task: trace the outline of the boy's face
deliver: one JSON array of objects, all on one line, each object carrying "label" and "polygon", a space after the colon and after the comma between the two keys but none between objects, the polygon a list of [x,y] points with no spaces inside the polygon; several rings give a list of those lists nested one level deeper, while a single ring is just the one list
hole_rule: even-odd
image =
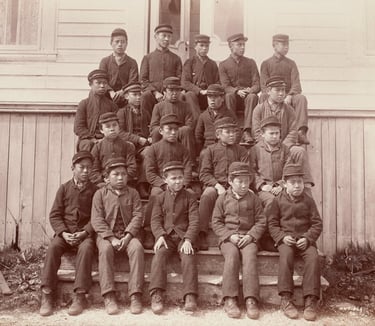
[{"label": "boy's face", "polygon": [[87,182],[89,178],[89,175],[91,171],[93,163],[89,158],[85,158],[75,163],[72,167],[73,175],[76,180],[80,182]]},{"label": "boy's face", "polygon": [[141,96],[141,92],[126,92],[124,96],[125,98],[131,106],[132,105],[138,107],[140,106]]},{"label": "boy's face", "polygon": [[109,138],[113,139],[117,137],[120,131],[119,125],[118,121],[114,120],[113,121],[109,121],[101,124],[100,131],[104,136],[105,138]]},{"label": "boy's face", "polygon": [[166,176],[164,176],[164,179],[168,186],[170,190],[177,192],[183,188],[184,177],[183,172],[182,170],[178,169],[174,170],[171,170],[167,172],[166,171]]},{"label": "boy's face", "polygon": [[236,55],[239,56],[243,56],[245,52],[245,48],[246,42],[244,41],[233,41],[235,42],[231,42],[230,45],[231,53]]},{"label": "boy's face", "polygon": [[277,41],[273,43],[273,46],[275,53],[280,54],[280,55],[284,56],[288,53],[289,47],[289,42],[283,42]]},{"label": "boy's face", "polygon": [[216,131],[217,137],[221,142],[226,144],[231,145],[235,143],[237,136],[238,129],[236,128],[222,128],[224,129],[219,129]]},{"label": "boy's face", "polygon": [[241,175],[243,176],[235,176],[232,181],[229,177],[229,179],[228,181],[232,188],[234,192],[241,196],[245,195],[248,192],[250,183],[250,176],[246,175]]},{"label": "boy's face", "polygon": [[292,176],[286,178],[285,183],[286,189],[289,194],[295,197],[297,197],[301,195],[304,189],[304,184],[303,177],[301,176]]},{"label": "boy's face", "polygon": [[111,170],[108,176],[108,180],[110,185],[115,189],[119,190],[124,188],[127,184],[127,181],[128,177],[126,168],[122,166],[120,166]]},{"label": "boy's face", "polygon": [[280,129],[278,126],[274,126],[270,125],[265,127],[262,132],[262,136],[265,142],[270,145],[273,146],[277,145],[279,143],[280,139]]},{"label": "boy's face", "polygon": [[164,93],[165,95],[165,99],[173,103],[178,101],[179,98],[181,93],[181,89],[177,88],[166,88]]},{"label": "boy's face", "polygon": [[97,78],[99,79],[94,79],[90,84],[91,89],[95,95],[102,96],[106,93],[108,85],[108,81],[107,80],[102,78]]},{"label": "boy's face", "polygon": [[286,91],[284,86],[279,86],[281,87],[268,87],[267,92],[268,95],[272,102],[277,103],[282,103],[284,100],[286,96]]},{"label": "boy's face", "polygon": [[124,54],[126,50],[127,46],[127,41],[125,37],[126,36],[116,36],[112,38],[111,45],[114,53],[120,55]]},{"label": "boy's face", "polygon": [[177,141],[178,129],[179,129],[178,125],[174,124],[171,124],[167,125],[161,126],[159,131],[162,136],[162,140],[163,139],[169,142],[173,142],[172,143]]},{"label": "boy's face", "polygon": [[163,49],[165,49],[169,47],[172,38],[172,34],[167,32],[159,32],[161,33],[156,33],[155,36],[154,35],[157,45]]},{"label": "boy's face", "polygon": [[224,101],[224,96],[216,95],[207,95],[208,108],[215,110],[220,109]]},{"label": "boy's face", "polygon": [[207,43],[198,42],[195,46],[196,53],[200,56],[204,57],[207,56],[209,49],[209,43]]}]

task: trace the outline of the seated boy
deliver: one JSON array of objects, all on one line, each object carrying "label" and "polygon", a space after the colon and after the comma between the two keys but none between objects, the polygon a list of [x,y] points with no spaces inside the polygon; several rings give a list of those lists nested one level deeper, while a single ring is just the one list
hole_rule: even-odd
[{"label": "seated boy", "polygon": [[95,250],[94,231],[91,226],[90,221],[92,198],[98,188],[89,181],[89,174],[92,167],[93,161],[92,155],[87,151],[82,151],[75,154],[72,159],[73,178],[67,182],[61,185],[57,192],[50,214],[50,222],[55,234],[48,248],[41,277],[41,284],[42,298],[40,310],[40,315],[45,316],[50,316],[53,312],[53,296],[57,286],[57,272],[60,266],[61,260],[61,256],[68,251],[73,251],[77,253],[75,271],[74,292],[73,301],[68,311],[69,315],[77,315],[81,313],[87,304],[85,295],[89,290],[91,286],[91,268]]},{"label": "seated boy", "polygon": [[239,318],[241,314],[237,301],[239,294],[239,274],[242,260],[242,276],[243,294],[246,304],[247,316],[252,319],[258,319],[259,315],[259,279],[257,269],[257,256],[258,248],[256,243],[262,235],[266,228],[266,218],[263,212],[263,208],[260,200],[249,188],[252,177],[248,163],[237,162],[233,162],[229,168],[228,182],[231,187],[218,197],[215,206],[212,218],[212,229],[219,238],[219,246],[225,260],[223,274],[223,283],[222,288],[224,301],[225,303],[224,308],[227,314],[231,318]]},{"label": "seated boy", "polygon": [[115,314],[119,311],[115,296],[114,261],[115,252],[128,256],[130,270],[129,275],[128,290],[130,298],[130,310],[132,314],[136,314],[141,313],[142,309],[142,301],[141,301],[144,277],[144,250],[142,244],[137,238],[143,219],[142,206],[139,195],[137,191],[127,186],[128,172],[127,174],[126,163],[123,158],[113,158],[108,160],[105,167],[106,177],[108,180],[108,184],[96,192],[93,199],[92,210],[92,225],[97,235],[96,243],[99,251],[99,281],[101,289],[101,293],[104,298],[106,312],[110,315]]},{"label": "seated boy", "polygon": [[274,200],[268,212],[268,223],[269,231],[277,246],[280,255],[279,260],[278,291],[281,298],[281,308],[287,317],[293,319],[298,318],[298,312],[292,301],[292,297],[294,290],[293,276],[294,268],[294,259],[295,255],[301,256],[305,264],[303,273],[302,290],[305,301],[304,318],[310,321],[315,320],[317,316],[317,303],[320,296],[320,267],[319,258],[316,246],[316,242],[322,231],[322,221],[313,198],[304,192],[303,170],[299,165],[293,164],[289,164],[284,167],[283,176],[285,183],[285,188]]},{"label": "seated boy", "polygon": [[198,232],[199,223],[197,202],[195,196],[193,195],[184,188],[184,165],[178,161],[170,161],[163,167],[163,179],[166,184],[166,190],[155,198],[154,204],[152,212],[151,225],[152,232],[156,240],[154,247],[155,254],[152,261],[150,281],[151,309],[156,314],[161,314],[163,310],[163,295],[166,289],[167,281],[167,271],[168,257],[173,253],[178,252],[181,260],[183,279],[183,298],[185,302],[185,311],[195,311],[197,307],[196,299],[198,292],[198,275],[194,245]]},{"label": "seated boy", "polygon": [[241,161],[249,164],[249,155],[246,149],[236,143],[238,127],[231,117],[223,117],[214,122],[218,142],[209,146],[201,153],[201,165],[199,177],[204,189],[200,199],[199,209],[200,223],[199,246],[201,250],[208,250],[207,239],[207,235],[215,202],[218,196],[226,191],[229,186],[228,181],[228,169],[231,163],[237,161]]},{"label": "seated boy", "polygon": [[89,97],[81,101],[78,105],[75,117],[74,126],[74,132],[78,137],[78,142],[77,147],[78,151],[84,150],[91,151],[92,147],[101,139],[103,138],[103,135],[100,131],[99,123],[98,123],[100,115],[107,112],[117,112],[117,107],[111,99],[109,99],[106,95],[108,84],[108,76],[105,70],[96,69],[90,72],[88,76],[89,85],[91,89],[89,95]]},{"label": "seated boy", "polygon": [[95,144],[91,152],[94,158],[93,170],[90,176],[90,179],[93,183],[102,185],[103,179],[103,174],[106,161],[111,158],[117,157],[121,157],[125,159],[127,166],[127,171],[129,178],[133,178],[137,176],[137,167],[135,159],[135,149],[132,143],[124,140],[120,135],[120,130],[118,117],[115,113],[109,112],[100,116],[99,120],[100,130],[104,137],[105,138]]}]

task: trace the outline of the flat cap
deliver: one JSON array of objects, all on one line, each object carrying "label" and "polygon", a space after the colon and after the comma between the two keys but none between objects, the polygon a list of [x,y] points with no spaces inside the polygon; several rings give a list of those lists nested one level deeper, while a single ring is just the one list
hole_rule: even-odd
[{"label": "flat cap", "polygon": [[227,38],[227,42],[241,41],[245,41],[245,43],[248,39],[249,38],[245,37],[243,33],[237,33],[232,35]]},{"label": "flat cap", "polygon": [[197,43],[210,43],[210,37],[206,35],[202,34],[199,34],[194,36],[194,42]]},{"label": "flat cap", "polygon": [[260,123],[260,127],[263,128],[267,126],[276,126],[281,127],[281,124],[279,120],[276,116],[272,115],[263,119]]},{"label": "flat cap", "polygon": [[279,76],[272,76],[266,80],[266,87],[285,87],[286,85],[286,83],[283,77]]},{"label": "flat cap", "polygon": [[301,165],[297,164],[288,164],[284,166],[283,173],[283,178],[294,176],[302,176],[306,173],[304,173]]},{"label": "flat cap", "polygon": [[273,35],[272,40],[276,42],[276,41],[279,42],[289,42],[289,36],[285,34],[275,34],[277,35]]},{"label": "flat cap", "polygon": [[208,86],[207,91],[207,95],[223,95],[225,94],[225,90],[224,89],[221,85],[217,84],[212,84]]},{"label": "flat cap", "polygon": [[99,122],[100,124],[112,121],[119,121],[118,116],[113,112],[107,112],[102,114],[101,114],[99,118]]},{"label": "flat cap", "polygon": [[125,159],[122,157],[115,157],[113,158],[109,158],[105,163],[105,171],[109,172],[111,169],[122,166],[126,168],[127,166]]},{"label": "flat cap", "polygon": [[217,129],[224,128],[237,128],[238,126],[236,122],[230,117],[223,117],[219,119],[218,119],[214,122],[215,130]]},{"label": "flat cap", "polygon": [[164,126],[165,125],[169,125],[173,124],[179,126],[183,125],[182,124],[180,120],[178,118],[176,114],[167,114],[163,116],[162,116],[160,120],[160,127]]},{"label": "flat cap", "polygon": [[166,77],[163,82],[163,86],[164,88],[177,89],[182,89],[181,82],[179,78],[177,77]]},{"label": "flat cap", "polygon": [[127,33],[124,29],[120,28],[117,28],[113,30],[111,34],[111,38],[115,37],[116,36],[124,36],[127,40],[128,38]]},{"label": "flat cap", "polygon": [[136,82],[132,82],[134,83],[130,83],[124,86],[123,89],[124,93],[131,92],[141,92],[141,84]]},{"label": "flat cap", "polygon": [[173,33],[173,29],[171,25],[167,24],[161,24],[157,26],[156,26],[154,30],[154,33],[158,33],[162,32],[171,33],[171,34]]},{"label": "flat cap", "polygon": [[88,74],[87,78],[90,82],[94,80],[95,79],[100,79],[98,78],[106,79],[108,81],[109,78],[107,72],[103,70],[99,69],[95,69]]},{"label": "flat cap", "polygon": [[243,175],[246,176],[251,175],[250,168],[248,163],[240,162],[232,162],[229,167],[228,173],[232,176],[239,176]]},{"label": "flat cap", "polygon": [[184,167],[182,162],[180,161],[169,161],[171,162],[167,162],[163,167],[163,174],[168,171],[173,170],[179,169],[180,170],[184,170]]},{"label": "flat cap", "polygon": [[72,164],[74,164],[86,158],[92,160],[90,161],[94,161],[94,159],[92,155],[89,151],[78,151],[72,158]]}]

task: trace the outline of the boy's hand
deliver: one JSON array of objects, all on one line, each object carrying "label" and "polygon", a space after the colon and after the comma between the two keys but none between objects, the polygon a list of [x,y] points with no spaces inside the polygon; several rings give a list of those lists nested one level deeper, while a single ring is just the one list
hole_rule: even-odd
[{"label": "boy's hand", "polygon": [[116,250],[121,251],[125,250],[129,243],[132,237],[128,232],[125,236],[120,239],[121,243],[119,248]]},{"label": "boy's hand", "polygon": [[241,238],[240,238],[239,234],[234,234],[232,235],[231,235],[229,239],[231,243],[235,245],[236,246],[238,246],[238,244]]},{"label": "boy's hand", "polygon": [[240,89],[242,90],[238,90],[237,93],[241,98],[245,98],[246,97],[248,93],[245,89]]},{"label": "boy's hand", "polygon": [[240,236],[240,239],[237,244],[238,248],[242,249],[243,248],[245,247],[253,241],[253,240],[252,236],[251,236],[247,234],[246,235]]},{"label": "boy's hand", "polygon": [[168,248],[167,244],[163,236],[161,236],[156,242],[154,246],[154,252],[155,252],[161,248],[163,245],[167,250]]},{"label": "boy's hand", "polygon": [[121,240],[116,238],[117,237],[112,237],[108,239],[110,242],[112,246],[115,250],[119,250],[120,246],[122,245]]},{"label": "boy's hand", "polygon": [[181,252],[187,255],[194,254],[194,250],[190,241],[190,240],[185,239],[185,240],[180,249],[180,253]]},{"label": "boy's hand", "polygon": [[147,142],[148,141],[147,138],[141,137],[140,136],[138,143],[142,146],[144,146]]},{"label": "boy's hand", "polygon": [[305,250],[308,246],[308,240],[305,238],[300,238],[296,243],[296,247],[301,250]]},{"label": "boy's hand", "polygon": [[272,186],[267,184],[266,184],[262,186],[261,189],[262,191],[266,192],[270,192],[272,190]]},{"label": "boy's hand", "polygon": [[204,90],[202,89],[198,92],[202,95],[207,95],[207,90]]},{"label": "boy's hand", "polygon": [[76,245],[77,241],[75,237],[74,238],[73,234],[66,232],[62,232],[62,234],[61,234],[63,238],[69,245],[74,246]]},{"label": "boy's hand", "polygon": [[219,195],[225,192],[225,188],[220,184],[218,182],[215,186],[215,188],[218,194]]},{"label": "boy's hand", "polygon": [[154,95],[156,100],[158,101],[156,102],[159,102],[163,100],[164,96],[163,94],[157,91],[155,91]]},{"label": "boy's hand", "polygon": [[287,95],[285,99],[284,98],[284,103],[289,104],[287,105],[291,105],[292,101],[292,96],[291,95]]},{"label": "boy's hand", "polygon": [[279,186],[274,187],[269,191],[275,196],[276,196],[281,192],[283,188],[279,185]]},{"label": "boy's hand", "polygon": [[115,91],[112,97],[113,101],[115,102],[120,99],[123,95],[123,91],[121,90],[120,90],[116,92]]},{"label": "boy's hand", "polygon": [[288,235],[283,238],[283,243],[287,245],[288,246],[294,246],[296,243],[296,241],[292,236]]}]

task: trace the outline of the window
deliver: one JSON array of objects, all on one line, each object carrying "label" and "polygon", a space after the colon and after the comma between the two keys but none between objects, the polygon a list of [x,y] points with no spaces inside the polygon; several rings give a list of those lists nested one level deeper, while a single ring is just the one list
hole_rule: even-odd
[{"label": "window", "polygon": [[238,33],[242,33],[244,30],[244,0],[216,0],[214,6],[214,34],[218,36],[221,41],[226,41],[227,37],[234,34]]}]

